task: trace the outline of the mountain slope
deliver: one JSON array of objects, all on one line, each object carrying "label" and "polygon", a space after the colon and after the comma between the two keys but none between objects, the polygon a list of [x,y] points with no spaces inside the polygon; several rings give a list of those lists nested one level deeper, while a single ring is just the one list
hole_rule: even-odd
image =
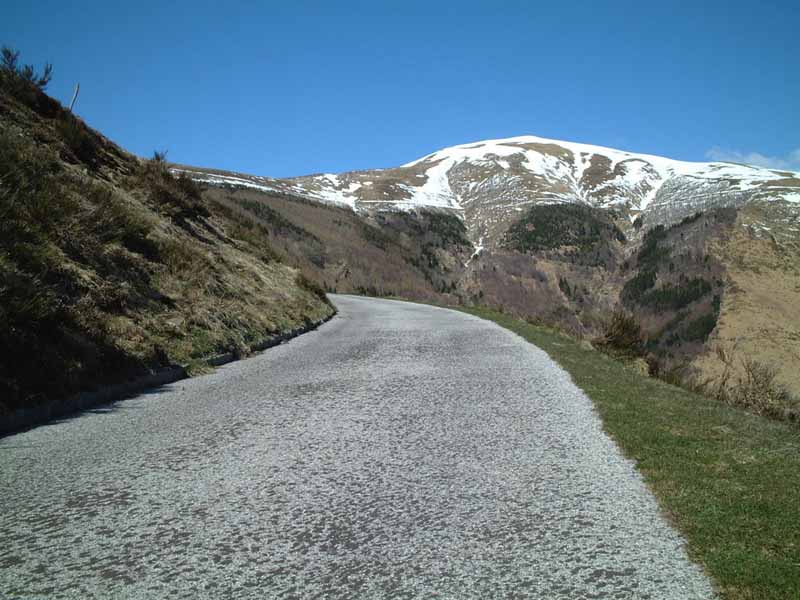
[{"label": "mountain slope", "polygon": [[444,149],[395,169],[298,178],[288,182],[304,189],[308,195],[367,208],[376,204],[393,204],[397,206],[440,206],[462,211],[473,240],[492,244],[521,210],[532,204],[571,202],[602,208],[616,208],[631,220],[640,214],[647,225],[671,224],[698,211],[720,206],[738,206],[765,198],[800,203],[800,178],[798,174],[725,163],[690,163],[594,146],[544,139],[532,135],[463,145]]},{"label": "mountain slope", "polygon": [[517,215],[531,204],[578,203],[598,208],[613,208],[630,221],[640,216],[646,226],[674,223],[697,212],[717,207],[739,206],[763,200],[800,204],[800,174],[731,163],[695,163],[589,145],[527,136],[465,144],[444,149],[396,168],[308,176],[281,180],[210,171],[197,175],[209,183],[236,185],[290,193],[321,201],[345,205],[356,209],[433,207],[450,209],[463,215],[472,242],[492,247]]},{"label": "mountain slope", "polygon": [[343,206],[312,201],[292,195],[258,191],[251,188],[227,188],[214,186],[205,190],[204,196],[212,201],[253,218],[268,232],[271,246],[289,263],[328,290],[382,296],[391,295],[426,301],[448,299],[462,275],[473,250],[462,221],[458,217],[443,211],[424,209],[409,211],[383,211],[373,214],[357,213]]},{"label": "mountain slope", "polygon": [[[757,268],[773,277],[788,277],[800,268],[800,174],[728,163],[694,163],[588,145],[526,136],[461,145],[440,150],[400,167],[279,179],[180,166],[175,169],[228,194],[245,194],[282,212],[302,227],[307,219],[291,206],[306,203],[343,209],[354,219],[394,235],[385,225],[405,214],[414,222],[425,209],[453,215],[462,220],[471,251],[463,245],[448,248],[447,271],[432,263],[423,277],[438,283],[423,293],[416,284],[403,284],[405,269],[376,269],[377,264],[388,265],[421,242],[426,222],[417,222],[416,233],[405,232],[401,245],[388,245],[365,263],[360,259],[375,251],[370,243],[366,254],[345,250],[331,226],[314,230],[324,247],[338,256],[336,268],[363,282],[380,273],[380,285],[371,291],[423,297],[445,291],[461,303],[495,306],[522,317],[559,326],[579,336],[600,336],[613,312],[621,308],[633,315],[643,329],[652,368],[661,373],[687,372],[705,380],[720,373],[717,346],[747,348],[748,355],[777,366],[782,381],[800,390],[790,362],[800,324],[800,288],[742,274],[750,251],[771,252]],[[780,319],[779,337],[754,317],[766,296],[774,300]],[[314,267],[308,273],[331,289],[352,290],[346,280]],[[371,292],[360,284],[354,290]]]}]

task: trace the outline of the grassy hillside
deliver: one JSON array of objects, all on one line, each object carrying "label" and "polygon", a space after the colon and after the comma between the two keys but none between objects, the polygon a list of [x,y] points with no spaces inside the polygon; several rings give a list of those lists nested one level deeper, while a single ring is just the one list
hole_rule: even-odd
[{"label": "grassy hillside", "polygon": [[0,75],[0,413],[123,379],[169,364],[189,363],[224,350],[246,351],[249,344],[330,314],[332,310],[320,289],[282,261],[271,246],[267,231],[255,219],[203,198],[192,180],[171,176],[162,155],[146,162],[129,154],[90,128],[43,92],[40,86],[6,66]]},{"label": "grassy hillside", "polygon": [[800,325],[800,210],[795,206],[770,203],[752,205],[740,211],[736,218],[736,226],[726,235],[714,240],[708,251],[726,266],[726,292],[722,300],[717,328],[709,340],[708,347],[695,363],[703,378],[717,380],[725,375],[726,364],[720,359],[718,349],[737,357],[732,366],[736,374],[741,373],[743,366],[738,357],[751,356],[774,368],[777,380],[800,395]]}]

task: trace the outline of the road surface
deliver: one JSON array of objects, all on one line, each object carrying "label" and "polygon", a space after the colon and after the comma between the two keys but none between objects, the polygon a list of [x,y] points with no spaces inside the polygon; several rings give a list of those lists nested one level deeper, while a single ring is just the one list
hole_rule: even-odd
[{"label": "road surface", "polygon": [[542,351],[492,323],[457,312],[393,301],[333,296],[341,314],[319,329],[260,355],[108,407],[0,440],[0,598],[543,598],[641,598],[686,600],[713,597],[709,580],[688,560],[681,538],[668,525],[634,467],[604,433],[589,400]]}]

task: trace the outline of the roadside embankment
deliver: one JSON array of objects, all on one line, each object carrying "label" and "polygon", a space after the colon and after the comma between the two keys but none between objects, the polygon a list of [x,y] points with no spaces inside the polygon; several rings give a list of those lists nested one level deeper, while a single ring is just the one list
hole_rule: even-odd
[{"label": "roadside embankment", "polygon": [[[83,411],[115,402],[136,394],[190,377],[190,370],[187,365],[172,365],[127,381],[104,387],[98,390],[83,392],[64,399],[55,400],[30,407],[18,409],[0,419],[0,436],[10,435],[28,428],[75,415]],[[329,315],[321,319],[267,338],[250,346],[245,353],[239,352],[228,352],[211,356],[200,362],[209,367],[218,367],[263,351],[276,346],[315,329],[335,316],[336,312],[332,311]]]}]

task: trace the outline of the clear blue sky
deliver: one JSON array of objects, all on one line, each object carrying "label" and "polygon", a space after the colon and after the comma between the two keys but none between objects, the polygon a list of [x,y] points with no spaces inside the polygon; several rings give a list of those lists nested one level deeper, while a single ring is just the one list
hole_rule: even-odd
[{"label": "clear blue sky", "polygon": [[399,165],[445,146],[482,139],[528,134],[597,144],[691,160],[728,157],[800,168],[800,1],[739,1],[499,2],[380,2],[237,2],[82,2],[10,0],[2,11],[0,42],[21,49],[23,62],[53,62],[55,76],[48,91],[66,103],[77,80],[82,88],[76,111],[95,127],[136,154],[150,155],[154,149],[167,149],[172,161],[277,176]]}]

